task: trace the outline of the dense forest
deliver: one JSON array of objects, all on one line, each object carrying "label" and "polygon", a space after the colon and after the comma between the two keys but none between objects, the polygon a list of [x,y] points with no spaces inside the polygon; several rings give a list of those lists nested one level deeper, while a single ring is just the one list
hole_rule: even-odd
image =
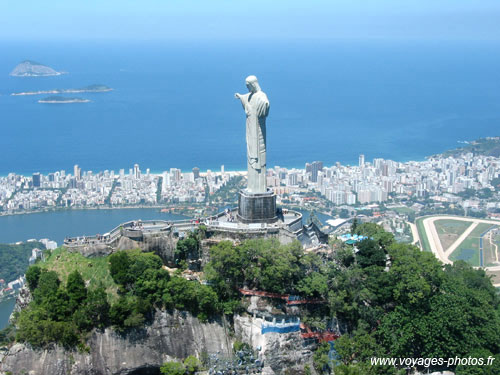
[{"label": "dense forest", "polygon": [[36,242],[28,242],[17,245],[11,244],[0,244],[0,279],[3,279],[7,282],[13,281],[24,274],[29,264],[29,259],[34,248],[45,249],[45,247],[42,243]]},{"label": "dense forest", "polygon": [[[17,318],[17,340],[30,342],[34,346],[43,347],[55,341],[68,347],[85,347],[85,334],[94,328],[110,326],[122,332],[148,323],[156,309],[174,309],[188,311],[203,321],[224,314],[230,316],[244,311],[238,289],[242,287],[325,300],[325,304],[301,316],[301,320],[314,328],[323,328],[333,320],[338,321],[343,335],[335,341],[335,360],[329,358],[330,345],[320,344],[314,356],[315,370],[323,374],[406,374],[404,367],[371,366],[371,357],[423,358],[482,357],[496,356],[497,362],[492,366],[457,366],[456,374],[500,374],[500,298],[484,271],[474,269],[462,261],[443,266],[431,253],[423,252],[411,245],[399,243],[379,226],[371,223],[358,224],[354,221],[352,231],[369,237],[354,247],[333,239],[330,245],[332,250],[329,254],[306,253],[298,242],[284,245],[273,239],[248,240],[238,244],[223,240],[210,248],[210,260],[204,268],[204,282],[186,280],[180,273],[187,259],[197,253],[204,233],[195,232],[177,244],[178,271],[168,273],[158,255],[137,250],[115,252],[107,258],[108,271],[116,284],[116,298],[111,298],[102,286],[87,287],[80,273],[74,270],[63,283],[57,273],[36,265],[29,268],[26,279],[35,300]],[[430,370],[443,370],[444,366],[434,365]],[[167,366],[187,368],[186,363]]]}]

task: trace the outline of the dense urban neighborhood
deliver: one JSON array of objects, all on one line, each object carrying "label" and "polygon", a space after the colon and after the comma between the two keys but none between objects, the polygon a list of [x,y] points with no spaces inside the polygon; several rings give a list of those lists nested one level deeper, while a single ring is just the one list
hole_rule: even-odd
[{"label": "dense urban neighborhood", "polygon": [[[406,215],[412,222],[415,215],[440,213],[465,215],[479,217],[500,217],[500,203],[498,198],[500,183],[500,157],[465,152],[453,155],[436,155],[421,161],[400,162],[378,158],[368,163],[363,155],[359,155],[359,164],[354,166],[338,164],[326,166],[320,161],[308,162],[303,169],[275,166],[267,171],[267,184],[278,196],[278,203],[288,206],[311,208],[327,214],[338,215],[344,218],[358,214],[379,215],[392,208],[395,213]],[[144,173],[136,163],[126,174],[124,168],[118,172],[106,170],[101,172],[84,171],[76,164],[72,174],[63,170],[45,175],[38,173],[28,176],[11,173],[5,177],[0,177],[0,215],[64,208],[81,208],[190,205],[203,208],[213,203],[230,205],[235,202],[236,194],[215,194],[222,189],[246,176],[246,172],[225,171],[223,165],[219,171],[202,172],[196,167],[187,172],[174,168],[162,173],[151,173],[148,168]]]}]

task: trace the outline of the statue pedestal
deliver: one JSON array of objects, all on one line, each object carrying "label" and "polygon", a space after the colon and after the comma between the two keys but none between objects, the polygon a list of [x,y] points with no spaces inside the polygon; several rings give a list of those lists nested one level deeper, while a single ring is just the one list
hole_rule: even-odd
[{"label": "statue pedestal", "polygon": [[238,220],[244,223],[272,223],[277,221],[276,204],[276,195],[271,191],[264,193],[256,193],[258,194],[251,193],[245,190],[240,190],[238,200]]}]

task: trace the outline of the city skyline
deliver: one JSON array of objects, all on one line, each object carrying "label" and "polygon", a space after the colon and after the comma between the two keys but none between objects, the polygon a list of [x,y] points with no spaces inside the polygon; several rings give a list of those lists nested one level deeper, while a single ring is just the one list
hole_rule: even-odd
[{"label": "city skyline", "polygon": [[[290,168],[275,166],[269,168],[266,179],[268,187],[279,196],[279,202],[291,196],[296,203],[303,204],[303,199],[293,194],[316,191],[335,206],[360,206],[391,201],[403,201],[408,198],[429,199],[442,203],[459,203],[464,209],[485,210],[500,208],[500,203],[492,204],[489,199],[493,196],[496,187],[491,184],[495,178],[499,178],[500,158],[490,156],[478,155],[469,152],[456,156],[435,156],[423,161],[399,162],[376,157],[372,162],[366,161],[364,155],[360,153],[358,165],[350,166],[339,163],[325,167],[321,161],[307,162],[303,168]],[[208,196],[216,192],[235,176],[246,177],[245,171],[227,171],[222,164],[219,171],[203,171],[194,166],[191,171],[185,172],[175,167],[158,174],[150,172],[148,167],[143,174],[138,163],[128,170],[120,169],[117,174],[114,170],[96,171],[83,171],[75,164],[72,174],[62,170],[45,175],[36,172],[30,177],[13,174],[0,178],[0,208],[7,213],[43,208],[108,206],[159,205],[167,203],[203,203],[208,200]],[[461,193],[468,190],[490,190],[480,199],[459,197]]]},{"label": "city skyline", "polygon": [[[216,171],[223,166],[226,172],[236,172],[245,173],[247,169],[243,166],[236,168],[226,168],[227,162],[222,162],[224,163],[208,168],[199,167],[199,165],[194,165],[191,167],[169,167],[165,169],[155,169],[147,168],[151,174],[161,174],[171,168],[179,168],[184,174],[188,171],[192,171],[193,168],[198,168],[201,173],[205,173],[208,171]],[[0,178],[6,177],[10,174],[15,174],[25,176],[31,176],[37,173],[48,175],[57,171],[73,170],[75,166],[79,166],[81,171],[94,171],[95,168],[81,169],[82,165],[80,164],[74,164],[73,167],[62,167],[55,170],[45,170],[39,169],[28,171],[11,171],[6,174],[0,173]],[[354,161],[354,159],[348,162],[340,160],[333,162],[326,162],[319,160],[323,164],[332,166],[339,163],[346,166],[358,166],[362,156],[366,163],[370,163],[370,159],[367,155],[367,153],[361,153],[361,151]],[[402,163],[413,161],[416,162],[422,162],[433,156],[439,155],[442,153],[437,153],[432,155],[428,155],[421,158],[413,159],[401,159],[397,160],[382,158],[386,160],[391,160]],[[314,161],[306,160],[300,165],[283,165],[283,167],[291,169],[299,169]],[[112,171],[117,172],[121,170],[127,170],[131,168],[129,167],[109,168],[100,170],[97,172]],[[457,145],[466,144],[472,141],[457,141]],[[134,165],[144,164],[132,161],[132,170]],[[377,156],[373,156],[371,160],[379,159],[382,157]],[[488,138],[499,138],[495,136],[485,137]],[[443,150],[443,153],[449,150]]]}]

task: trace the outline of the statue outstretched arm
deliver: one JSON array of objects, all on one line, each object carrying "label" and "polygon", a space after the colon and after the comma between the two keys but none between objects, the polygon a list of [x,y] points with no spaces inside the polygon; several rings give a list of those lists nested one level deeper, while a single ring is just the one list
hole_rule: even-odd
[{"label": "statue outstretched arm", "polygon": [[243,94],[235,93],[235,98],[236,98],[240,100],[244,109],[246,109],[247,103],[248,105],[248,100],[250,93],[247,94]]}]

